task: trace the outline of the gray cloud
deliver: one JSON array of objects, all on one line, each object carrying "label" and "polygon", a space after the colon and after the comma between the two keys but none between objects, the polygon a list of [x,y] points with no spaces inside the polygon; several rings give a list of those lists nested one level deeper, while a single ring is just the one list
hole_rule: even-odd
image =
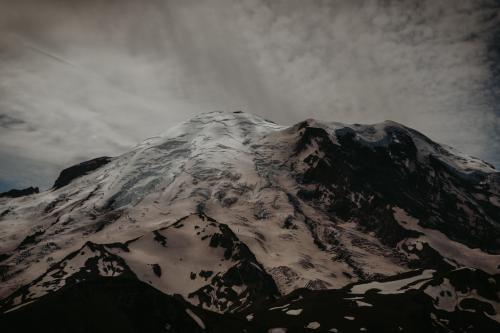
[{"label": "gray cloud", "polygon": [[26,129],[25,125],[27,124],[23,121],[7,115],[1,114],[0,115],[0,127],[4,128],[5,129],[21,129],[25,130]]},{"label": "gray cloud", "polygon": [[[0,0],[0,113],[7,122],[0,132],[0,183],[21,181],[28,178],[40,184],[50,183],[63,166],[96,156],[118,154],[140,140],[154,135],[199,112],[242,109],[284,124],[290,124],[310,117],[333,121],[367,123],[390,119],[404,123],[425,133],[435,140],[452,145],[466,152],[500,165],[500,92],[497,63],[500,52],[493,42],[499,39],[499,1],[410,0],[398,1],[241,0],[104,1],[20,0],[15,2]],[[9,125],[9,118],[21,122],[15,126]],[[44,172],[37,171],[44,164]]]}]

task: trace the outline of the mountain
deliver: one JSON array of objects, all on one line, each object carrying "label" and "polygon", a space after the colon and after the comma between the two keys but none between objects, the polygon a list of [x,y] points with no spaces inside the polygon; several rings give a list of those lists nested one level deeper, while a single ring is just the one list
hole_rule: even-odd
[{"label": "mountain", "polygon": [[21,189],[12,189],[6,192],[4,192],[0,193],[0,198],[4,197],[13,198],[19,197],[36,193],[39,193],[39,188],[37,187],[27,187],[29,188]]},{"label": "mountain", "polygon": [[49,331],[108,332],[204,331],[221,332],[382,332],[487,332],[500,330],[500,173],[487,163],[431,141],[421,133],[391,121],[373,125],[329,123],[309,119],[288,128],[243,112],[212,112],[197,116],[140,144],[121,156],[99,158],[65,169],[50,190],[17,198],[0,198],[0,325],[13,332],[30,331],[35,328]]}]

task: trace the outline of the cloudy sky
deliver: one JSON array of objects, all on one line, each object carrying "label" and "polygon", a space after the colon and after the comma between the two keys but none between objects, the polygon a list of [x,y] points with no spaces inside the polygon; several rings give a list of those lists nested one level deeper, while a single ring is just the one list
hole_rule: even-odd
[{"label": "cloudy sky", "polygon": [[50,186],[61,168],[93,157],[123,153],[137,142],[161,132],[195,114],[215,110],[241,110],[257,114],[283,124],[291,124],[308,118],[353,123],[372,123],[390,119],[410,126],[441,142],[500,166],[500,0],[381,0],[377,1],[335,0],[150,0],[0,0],[0,190],[31,185]]}]

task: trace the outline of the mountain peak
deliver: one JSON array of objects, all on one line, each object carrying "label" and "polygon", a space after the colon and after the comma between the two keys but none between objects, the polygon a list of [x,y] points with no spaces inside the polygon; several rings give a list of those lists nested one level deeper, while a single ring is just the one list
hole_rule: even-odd
[{"label": "mountain peak", "polygon": [[[0,292],[4,308],[8,311],[95,276],[124,275],[151,285],[164,294],[177,294],[199,311],[231,312],[240,315],[264,318],[281,306],[299,315],[298,309],[288,307],[296,297],[312,303],[328,294],[350,310],[349,298],[358,297],[378,305],[399,303],[415,307],[413,295],[426,305],[426,316],[442,314],[433,299],[442,292],[459,293],[462,283],[475,288],[480,275],[482,295],[469,302],[480,302],[485,309],[498,308],[495,286],[483,281],[496,280],[500,271],[500,183],[497,170],[478,160],[460,155],[450,148],[434,142],[417,131],[391,121],[369,125],[335,123],[308,119],[287,128],[248,113],[214,111],[193,117],[159,136],[148,139],[121,156],[94,160],[69,169],[61,185],[35,196],[14,199],[0,198],[1,223],[0,250],[4,280]],[[474,269],[481,273],[454,274],[460,268]],[[478,313],[477,322],[494,319]],[[334,290],[309,293],[301,288]],[[442,276],[453,281],[451,287],[444,283]],[[370,294],[370,286],[383,291]],[[362,310],[357,315],[373,318]],[[450,326],[457,321],[446,316]]]}]

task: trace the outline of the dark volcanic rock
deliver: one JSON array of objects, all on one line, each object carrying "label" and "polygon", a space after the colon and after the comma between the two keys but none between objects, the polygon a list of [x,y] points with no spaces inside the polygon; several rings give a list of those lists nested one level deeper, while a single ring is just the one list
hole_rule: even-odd
[{"label": "dark volcanic rock", "polygon": [[185,311],[188,307],[186,302],[171,296],[165,295],[144,283],[133,279],[105,278],[90,280],[62,289],[20,309],[0,316],[0,325],[4,333],[25,332],[76,332],[80,333],[117,332],[203,332],[202,327]]},{"label": "dark volcanic rock", "polygon": [[[190,294],[188,298],[198,297],[201,305],[205,305],[209,307],[214,305],[223,311],[234,312],[254,304],[269,304],[279,297],[280,293],[273,279],[265,270],[248,247],[242,242],[238,238],[227,225],[218,223],[219,232],[213,234],[208,245],[213,248],[220,248],[224,249],[224,259],[238,262],[223,274],[218,274],[212,277],[213,272],[202,271],[199,275],[206,280],[211,277],[210,283]],[[233,287],[245,289],[243,293],[239,294],[233,290]],[[216,223],[215,220],[206,216],[200,216],[207,219],[211,223]],[[217,294],[217,298],[213,298],[213,294]]]},{"label": "dark volcanic rock", "polygon": [[[392,246],[402,239],[411,235],[395,224],[391,216],[393,207],[400,207],[420,220],[420,224],[427,228],[437,229],[453,240],[492,253],[500,253],[500,225],[493,221],[500,221],[500,209],[486,200],[477,199],[474,194],[490,195],[491,190],[488,186],[494,182],[485,182],[487,175],[478,171],[467,174],[457,171],[432,154],[424,161],[420,156],[414,140],[425,141],[443,156],[450,154],[422,134],[401,125],[385,125],[383,140],[375,142],[366,142],[356,131],[348,127],[336,129],[334,138],[324,129],[305,122],[299,125],[300,137],[295,146],[295,154],[307,151],[307,147],[316,146],[316,150],[304,158],[303,163],[307,166],[305,172],[296,175],[297,180],[306,187],[297,191],[297,196],[304,200],[318,203],[317,207],[330,203],[328,214],[335,218],[356,220],[368,231],[374,231],[382,242]],[[489,178],[499,177],[500,173],[492,173]],[[465,199],[462,193],[470,193]]]},{"label": "dark volcanic rock", "polygon": [[[432,298],[418,290],[410,290],[404,293],[396,294],[381,294],[373,292],[363,298],[363,306],[358,306],[356,301],[349,295],[340,290],[313,291],[305,289],[296,291],[285,297],[275,304],[276,310],[257,311],[254,315],[256,321],[270,328],[275,327],[287,328],[287,332],[314,332],[304,328],[311,323],[317,323],[319,332],[402,332],[495,332],[500,329],[500,325],[490,318],[482,311],[465,311],[447,312],[435,308]],[[471,300],[464,304],[471,308],[485,308],[488,312],[488,305],[480,304]],[[290,311],[300,311],[300,315],[290,315],[285,312]]]},{"label": "dark volcanic rock", "polygon": [[[443,311],[433,298],[421,290],[412,289],[399,293],[381,293],[374,289],[362,294],[352,294],[349,287],[337,290],[317,290],[299,289],[266,306],[254,306],[237,313],[216,313],[191,305],[180,297],[167,295],[132,277],[105,278],[99,277],[65,287],[34,302],[0,315],[0,326],[3,332],[140,332],[238,332],[258,333],[271,332],[278,328],[277,332],[398,332],[498,332],[500,325],[488,316],[494,315],[494,310],[486,300],[497,297],[490,289],[480,292],[486,301],[481,301],[475,298],[464,298],[460,303],[460,308],[453,312]],[[475,281],[473,287],[484,283],[479,281],[485,278],[498,280],[498,276],[493,277],[471,271],[457,271],[442,277],[450,279],[452,285],[460,288],[460,284]],[[428,283],[433,284],[441,283],[438,278]]]},{"label": "dark volcanic rock", "polygon": [[[115,255],[109,252],[108,248],[118,247],[124,249],[126,245],[118,243],[114,243],[106,245],[98,244],[87,241],[83,247],[78,250],[71,253],[58,262],[50,266],[49,270],[44,273],[30,283],[21,287],[0,302],[0,309],[5,310],[14,307],[17,301],[28,302],[35,300],[38,296],[34,295],[33,290],[38,290],[38,294],[50,293],[58,290],[63,286],[69,287],[82,281],[94,279],[102,275],[111,276],[119,276],[129,278],[136,278],[136,276],[121,257]],[[80,267],[74,267],[74,262],[81,260],[84,264]]]},{"label": "dark volcanic rock", "polygon": [[61,172],[59,176],[56,180],[53,186],[53,189],[57,189],[62,187],[68,184],[75,179],[84,175],[110,162],[113,159],[109,157],[99,157],[70,167],[65,169]]},{"label": "dark volcanic rock", "polygon": [[39,193],[39,188],[37,187],[27,187],[29,188],[21,189],[12,189],[6,192],[4,192],[0,193],[0,197],[15,198],[30,195],[32,194]]}]

